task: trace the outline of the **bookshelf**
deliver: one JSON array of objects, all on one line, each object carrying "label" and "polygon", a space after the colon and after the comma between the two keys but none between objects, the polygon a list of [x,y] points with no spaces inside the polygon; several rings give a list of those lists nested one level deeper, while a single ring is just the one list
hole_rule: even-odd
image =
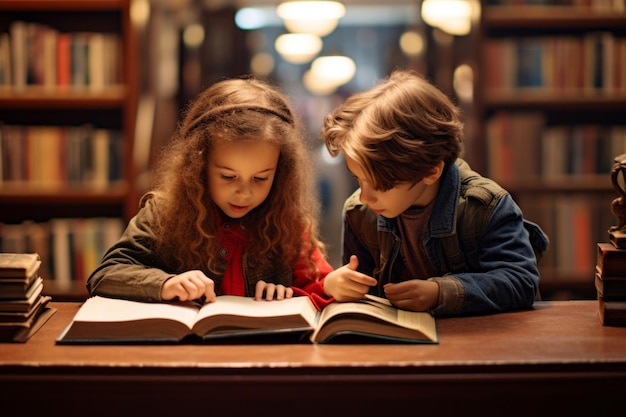
[{"label": "bookshelf", "polygon": [[84,283],[89,270],[97,262],[110,241],[117,238],[126,221],[133,215],[137,205],[136,187],[132,159],[138,96],[140,89],[136,32],[131,15],[132,0],[1,0],[0,6],[0,236],[4,251],[38,251],[44,261],[41,274],[45,280],[44,290],[56,300],[81,299],[87,295]]},{"label": "bookshelf", "polygon": [[476,90],[477,138],[484,138],[474,157],[475,164],[510,191],[520,205],[526,217],[540,224],[550,237],[551,247],[540,263],[543,297],[595,298],[594,275],[596,242],[608,240],[607,229],[617,221],[610,211],[610,203],[617,195],[611,186],[610,173],[614,157],[626,152],[626,19],[625,1],[581,0],[481,0],[482,11],[476,45],[477,65]]}]

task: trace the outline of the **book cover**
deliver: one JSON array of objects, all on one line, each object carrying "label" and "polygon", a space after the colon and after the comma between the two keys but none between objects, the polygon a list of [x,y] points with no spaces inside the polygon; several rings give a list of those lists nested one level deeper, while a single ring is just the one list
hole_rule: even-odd
[{"label": "book cover", "polygon": [[0,253],[0,279],[7,278],[21,279],[21,280],[26,281],[39,269],[41,262],[39,255],[35,253]]},{"label": "book cover", "polygon": [[311,341],[315,343],[377,343],[386,342],[423,343],[430,344],[439,342],[435,318],[429,313],[403,310],[393,307],[389,301],[383,298],[367,295],[365,299],[358,302],[334,303],[330,304],[321,312],[318,323],[311,337]]},{"label": "book cover", "polygon": [[315,325],[317,311],[309,297],[296,297],[285,300],[268,302],[264,301],[256,301],[251,298],[232,296],[219,296],[216,302],[202,305],[195,302],[177,302],[149,303],[96,296],[88,299],[81,307],[70,324],[57,339],[57,343],[176,343],[184,341],[210,340],[246,334],[278,334],[284,332],[296,332],[303,335]]},{"label": "book cover", "polygon": [[18,325],[32,322],[34,317],[36,317],[43,307],[50,301],[51,297],[40,295],[36,295],[32,304],[29,305],[27,310],[23,311],[4,311],[0,310],[0,325]]},{"label": "book cover", "polygon": [[56,308],[46,306],[50,298],[47,297],[43,299],[45,302],[37,314],[32,317],[32,319],[26,322],[18,323],[0,323],[0,342],[8,342],[21,343],[25,342],[37,332],[56,312]]},{"label": "book cover", "polygon": [[626,249],[617,249],[612,243],[604,242],[599,242],[597,245],[597,262],[596,264],[599,269],[602,276],[626,277]]},{"label": "book cover", "polygon": [[5,298],[1,292],[0,295],[0,313],[11,312],[19,312],[26,313],[34,307],[43,290],[43,280],[39,277],[30,288],[19,298]]},{"label": "book cover", "polygon": [[517,87],[544,87],[543,71],[544,73],[544,44],[542,39],[530,38],[519,38],[517,45],[517,61],[518,65],[516,83]]},{"label": "book cover", "polygon": [[603,276],[600,270],[596,266],[595,281],[595,286],[599,296],[604,298],[613,300],[618,299],[622,299],[626,302],[626,277],[621,277]]},{"label": "book cover", "polygon": [[24,88],[27,84],[27,25],[24,21],[16,20],[10,24],[9,30],[11,45],[12,71],[13,79],[13,86],[17,88]]},{"label": "book cover", "polygon": [[614,326],[621,327],[626,326],[626,300],[608,300],[603,297],[598,297],[599,309],[598,313],[601,323],[605,326]]},{"label": "book cover", "polygon": [[385,300],[374,297],[359,302],[345,303],[334,303],[319,312],[308,297],[299,297],[278,301],[256,301],[252,298],[233,296],[219,296],[214,303],[200,305],[194,302],[149,303],[95,296],[88,299],[81,307],[71,322],[56,339],[57,344],[177,343],[184,342],[237,343],[244,338],[252,343],[259,341],[285,340],[285,334],[294,335],[289,340],[301,343],[351,343],[354,339],[384,343],[438,343],[435,319],[430,313],[399,310]]},{"label": "book cover", "polygon": [[68,33],[60,33],[57,35],[56,70],[57,80],[56,84],[60,87],[67,87],[71,85],[71,61],[72,35]]},{"label": "book cover", "polygon": [[0,279],[0,300],[4,300],[27,299],[36,291],[38,286],[43,283],[43,278],[36,274],[34,274],[29,280],[25,281],[21,279]]}]

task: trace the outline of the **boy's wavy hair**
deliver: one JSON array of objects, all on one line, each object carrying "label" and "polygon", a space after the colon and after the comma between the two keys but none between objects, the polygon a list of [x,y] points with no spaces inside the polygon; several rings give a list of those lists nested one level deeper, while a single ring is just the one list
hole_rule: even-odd
[{"label": "boy's wavy hair", "polygon": [[385,191],[400,183],[417,183],[425,176],[443,159],[446,167],[453,163],[463,152],[462,142],[463,128],[459,110],[446,95],[414,71],[396,70],[380,84],[366,91],[354,94],[325,118],[322,134],[330,155],[337,156],[340,152],[353,160],[362,168],[375,189]]},{"label": "boy's wavy hair", "polygon": [[245,224],[250,236],[247,251],[258,266],[293,268],[301,254],[308,262],[308,272],[317,278],[317,268],[308,260],[314,249],[319,248],[324,252],[324,246],[318,239],[318,223],[319,206],[313,186],[313,170],[299,123],[287,98],[274,86],[265,81],[251,77],[242,77],[220,81],[202,92],[187,108],[172,139],[165,147],[155,168],[155,191],[166,198],[159,200],[156,230],[157,251],[165,257],[174,271],[200,269],[218,273],[218,255],[220,247],[219,226],[223,215],[210,196],[207,168],[210,151],[216,142],[257,141],[280,147],[280,154],[272,188],[266,200],[246,216]]}]

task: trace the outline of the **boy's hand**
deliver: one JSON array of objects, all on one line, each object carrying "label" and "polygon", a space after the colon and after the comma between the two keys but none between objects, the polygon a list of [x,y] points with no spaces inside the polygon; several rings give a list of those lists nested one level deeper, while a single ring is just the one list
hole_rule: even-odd
[{"label": "boy's hand", "polygon": [[202,272],[198,270],[192,270],[172,277],[165,281],[161,290],[161,298],[164,300],[172,300],[176,298],[181,301],[187,301],[199,299],[205,296],[205,303],[214,302],[216,298],[214,287],[214,282]]},{"label": "boy's hand", "polygon": [[426,311],[436,306],[439,298],[439,286],[438,282],[416,279],[411,280],[398,283],[389,283],[384,285],[385,297],[395,306],[402,309],[416,311]]},{"label": "boy's hand", "polygon": [[258,301],[264,299],[270,301],[275,299],[280,300],[293,297],[293,289],[280,284],[267,283],[263,280],[259,280],[256,284],[255,290],[255,294],[254,299]]},{"label": "boy's hand", "polygon": [[333,271],[326,276],[324,280],[324,290],[326,294],[335,298],[335,300],[342,302],[351,301],[357,301],[363,298],[371,286],[376,285],[377,281],[372,277],[357,271],[358,263],[358,256],[352,255],[348,264],[341,267]]}]

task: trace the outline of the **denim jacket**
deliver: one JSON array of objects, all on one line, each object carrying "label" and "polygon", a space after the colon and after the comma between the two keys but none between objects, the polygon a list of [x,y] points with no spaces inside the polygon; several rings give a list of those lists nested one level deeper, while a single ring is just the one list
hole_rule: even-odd
[{"label": "denim jacket", "polygon": [[[444,171],[427,230],[422,239],[431,263],[438,275],[434,277],[416,277],[437,281],[440,287],[439,302],[432,312],[437,315],[468,315],[492,313],[531,307],[538,293],[539,275],[535,251],[541,253],[547,249],[549,239],[537,225],[524,219],[521,211],[508,192],[493,181],[474,173],[465,161],[459,160]],[[370,291],[383,297],[382,287],[383,283],[411,279],[391,276],[402,243],[396,220],[377,215],[359,202],[359,189],[344,204],[343,259],[346,264],[353,253],[359,257],[359,271],[374,276],[380,284]]]}]

